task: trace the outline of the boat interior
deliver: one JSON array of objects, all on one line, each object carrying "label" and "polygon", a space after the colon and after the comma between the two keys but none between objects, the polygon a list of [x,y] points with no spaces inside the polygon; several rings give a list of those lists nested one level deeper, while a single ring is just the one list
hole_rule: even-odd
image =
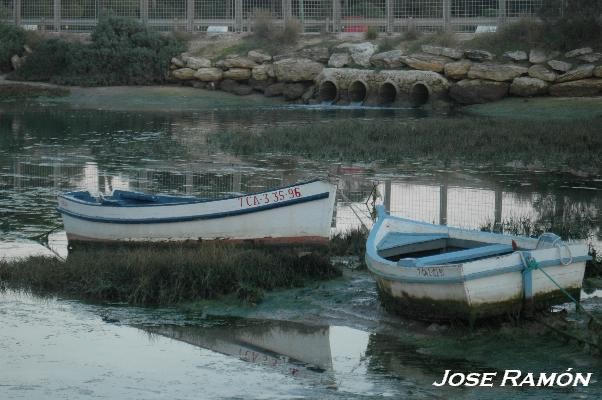
[{"label": "boat interior", "polygon": [[412,233],[388,232],[377,245],[378,254],[387,260],[396,262],[401,267],[413,267],[433,265],[452,264],[473,261],[490,257],[503,255],[511,253],[518,249],[509,244],[484,242],[450,237],[447,233]]},{"label": "boat interior", "polygon": [[119,190],[114,190],[111,196],[105,196],[101,195],[97,197],[93,196],[87,191],[72,192],[72,193],[67,194],[80,201],[110,206],[126,206],[172,204],[186,204],[200,202],[205,200],[200,198],[185,196],[152,195],[139,192]]}]

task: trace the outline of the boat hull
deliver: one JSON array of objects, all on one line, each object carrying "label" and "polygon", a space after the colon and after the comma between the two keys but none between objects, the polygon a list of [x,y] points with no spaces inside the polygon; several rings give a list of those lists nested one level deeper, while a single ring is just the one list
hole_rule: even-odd
[{"label": "boat hull", "polygon": [[213,201],[201,201],[188,204],[168,204],[119,207],[90,204],[69,196],[59,196],[59,211],[62,215],[66,233],[70,242],[115,243],[126,242],[178,242],[212,240],[222,240],[230,242],[253,242],[269,244],[311,244],[328,243],[336,191],[336,187],[324,181],[314,181],[265,192]]}]

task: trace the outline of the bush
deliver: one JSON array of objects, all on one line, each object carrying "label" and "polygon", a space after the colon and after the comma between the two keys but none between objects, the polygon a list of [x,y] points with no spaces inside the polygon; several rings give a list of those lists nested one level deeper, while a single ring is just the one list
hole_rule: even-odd
[{"label": "bush", "polygon": [[372,26],[369,26],[365,33],[365,39],[368,40],[374,40],[378,38],[378,30],[376,27]]},{"label": "bush", "polygon": [[184,46],[172,37],[163,35],[150,30],[136,20],[120,17],[109,16],[101,19],[91,36],[91,44],[70,43],[62,40],[52,39],[41,43],[28,58],[26,64],[17,72],[16,77],[27,80],[42,80],[60,84],[89,86],[106,85],[140,85],[164,82],[170,59],[184,50]]},{"label": "bush", "polygon": [[556,47],[565,50],[576,47],[586,45],[600,46],[602,39],[602,0],[545,0],[540,13],[540,17],[544,21],[545,35],[556,44]]},{"label": "bush", "polygon": [[270,40],[272,36],[276,30],[274,22],[271,14],[269,11],[261,10],[256,10],[254,14],[253,27],[253,32],[258,38]]},{"label": "bush", "polygon": [[279,40],[283,43],[288,44],[294,44],[298,42],[299,37],[303,30],[303,27],[301,23],[298,19],[289,19],[285,24],[284,29]]},{"label": "bush", "polygon": [[13,70],[10,61],[11,57],[16,54],[22,55],[23,51],[23,46],[25,43],[25,31],[21,28],[11,24],[4,22],[0,20],[0,72]]},{"label": "bush", "polygon": [[488,33],[484,33],[477,35],[470,41],[465,44],[469,47],[480,48],[484,48],[497,54],[500,55],[504,52],[514,50],[528,50],[534,47],[553,48],[555,43],[547,37],[542,23],[536,19],[530,18],[524,18],[516,22],[504,25],[496,32]]}]

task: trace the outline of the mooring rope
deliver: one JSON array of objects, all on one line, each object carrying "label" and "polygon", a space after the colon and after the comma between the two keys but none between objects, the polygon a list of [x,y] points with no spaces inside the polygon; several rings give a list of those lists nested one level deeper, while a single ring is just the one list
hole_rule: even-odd
[{"label": "mooring rope", "polygon": [[49,245],[48,240],[49,235],[54,232],[64,227],[61,225],[56,225],[50,230],[41,234],[26,238],[29,240],[35,241],[43,246],[53,253],[58,259],[62,261],[66,261],[67,260],[63,257]]}]

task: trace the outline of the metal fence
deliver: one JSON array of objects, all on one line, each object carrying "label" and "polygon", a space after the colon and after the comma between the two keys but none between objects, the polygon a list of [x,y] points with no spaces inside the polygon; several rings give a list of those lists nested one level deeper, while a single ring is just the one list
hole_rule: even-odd
[{"label": "metal fence", "polygon": [[300,20],[304,33],[319,32],[339,33],[364,32],[371,26],[379,32],[398,33],[413,29],[424,31],[449,30],[460,32],[473,32],[480,26],[488,27],[536,14],[544,0],[0,0],[0,18],[11,20],[32,30],[69,31],[81,32],[92,30],[101,15],[108,14],[136,18],[159,30],[206,31],[208,27],[215,26],[233,32],[243,32],[252,30],[254,18],[258,13],[269,14],[277,25],[283,25],[293,19]]}]

